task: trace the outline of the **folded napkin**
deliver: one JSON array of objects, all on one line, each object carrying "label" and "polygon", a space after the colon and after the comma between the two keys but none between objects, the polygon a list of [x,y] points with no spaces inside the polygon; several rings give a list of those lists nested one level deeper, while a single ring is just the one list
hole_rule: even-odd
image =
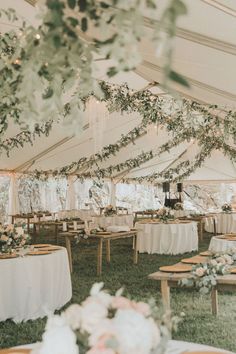
[{"label": "folded napkin", "polygon": [[113,226],[109,226],[106,228],[108,232],[126,232],[130,231],[130,230],[129,226],[125,225],[111,225]]}]

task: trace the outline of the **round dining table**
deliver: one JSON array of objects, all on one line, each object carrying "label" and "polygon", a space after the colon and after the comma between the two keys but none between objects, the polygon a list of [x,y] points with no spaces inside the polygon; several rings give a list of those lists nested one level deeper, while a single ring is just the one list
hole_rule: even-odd
[{"label": "round dining table", "polygon": [[236,248],[236,237],[234,241],[233,238],[229,240],[230,239],[226,239],[222,238],[225,236],[221,235],[223,236],[218,236],[212,237],[209,246],[208,250],[214,253],[221,252],[226,252]]},{"label": "round dining table", "polygon": [[184,221],[180,222],[170,222],[166,223],[158,222],[138,222],[134,225],[138,232],[137,237],[137,248],[140,253],[144,253],[153,254],[155,253],[160,254],[171,254],[175,255],[198,250],[198,236],[197,223],[189,221]]},{"label": "round dining table", "polygon": [[65,305],[72,298],[72,291],[71,280],[67,250],[62,246],[60,249],[49,254],[41,255],[27,255],[20,257],[9,259],[0,259],[0,277],[1,281],[0,296],[0,321],[11,319],[16,323],[23,321],[32,320],[46,316]]},{"label": "round dining table", "polygon": [[215,223],[216,233],[222,234],[229,233],[236,233],[236,212],[231,212],[229,213],[223,212],[219,213],[217,213],[212,216],[207,218],[205,224],[205,229],[207,232],[214,233],[214,221]]},{"label": "round dining table", "polygon": [[138,232],[137,243],[137,248],[140,253],[144,253],[146,252],[150,254],[154,253],[163,254],[183,254],[181,253],[196,251],[198,248],[198,236],[197,223],[193,221],[178,221],[174,222],[170,222],[166,223],[160,222],[138,222],[134,225]]},{"label": "round dining table", "polygon": [[[198,353],[205,352],[215,353],[234,354],[231,352],[223,349],[217,348],[211,346],[200,344],[183,341],[171,340],[169,340],[167,344],[167,348],[166,349],[165,354],[180,354],[192,352]],[[34,353],[38,353],[37,352],[40,348],[41,343],[40,342],[36,343],[27,345],[23,345],[15,348],[16,349],[18,349],[17,354],[21,354],[20,350],[22,350],[22,354],[25,354],[24,349],[30,349],[34,351]],[[14,348],[12,348],[12,354],[14,353]],[[7,353],[11,354],[11,351]],[[1,354],[1,350],[0,353]]]}]

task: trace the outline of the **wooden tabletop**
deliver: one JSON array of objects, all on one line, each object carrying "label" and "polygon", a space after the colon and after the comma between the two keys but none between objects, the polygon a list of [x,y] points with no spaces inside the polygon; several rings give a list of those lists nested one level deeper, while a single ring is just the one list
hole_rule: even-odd
[{"label": "wooden tabletop", "polygon": [[[88,235],[88,237],[87,239],[95,238],[107,240],[105,239],[112,239],[125,238],[129,237],[134,236],[137,234],[137,231],[135,230],[127,232],[121,232],[106,234],[94,234]],[[81,230],[77,229],[79,230],[73,230],[66,232],[61,232],[60,235],[63,236],[70,237],[74,237],[77,232],[78,234]]]}]

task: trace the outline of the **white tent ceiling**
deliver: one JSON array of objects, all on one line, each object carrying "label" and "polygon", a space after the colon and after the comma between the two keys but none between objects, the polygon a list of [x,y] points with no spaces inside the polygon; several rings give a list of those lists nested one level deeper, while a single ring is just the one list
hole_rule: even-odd
[{"label": "white tent ceiling", "polygon": [[[236,0],[185,0],[188,10],[188,15],[181,18],[177,32],[176,47],[173,66],[175,70],[186,76],[191,86],[190,90],[175,86],[185,97],[191,97],[202,102],[213,103],[236,108],[236,87],[235,83],[236,71],[235,59],[236,51]],[[89,156],[94,153],[94,142],[93,129],[88,126],[87,118],[84,119],[85,128],[81,135],[73,137],[67,135],[63,126],[55,124],[49,137],[37,137],[33,146],[26,144],[23,148],[15,149],[10,153],[10,158],[2,153],[0,161],[0,169],[20,172],[38,169],[48,170],[61,167],[84,156]],[[119,74],[111,81],[120,84],[126,81],[130,87],[138,90],[147,86],[149,82],[160,81],[161,74],[153,45],[144,39],[139,46],[145,59],[135,72]],[[203,167],[192,174],[189,180],[194,181],[211,180],[236,181],[236,169],[232,162],[216,150],[205,163]],[[195,147],[190,143],[184,143],[167,153],[161,155],[161,158],[155,158],[131,171],[125,171],[125,177],[135,177],[161,171],[171,165],[175,166],[177,158],[185,152],[184,157],[191,157]],[[152,129],[146,135],[138,139],[135,145],[130,145],[122,150],[114,157],[100,166],[104,167],[115,164],[137,155],[143,151],[155,149],[167,140],[167,133],[163,130],[156,131]],[[140,118],[135,114],[127,115],[114,112],[104,121],[103,145],[113,143],[133,128],[140,122]],[[14,8],[18,14],[32,24],[36,24],[39,19],[35,18],[37,9],[24,0],[0,0],[1,8]],[[95,76],[99,79],[107,79],[105,72],[110,63],[106,60],[97,62],[98,69]],[[14,137],[20,130],[11,123],[4,137]],[[16,26],[0,19],[0,32],[6,31]],[[145,18],[145,31],[152,31],[152,23],[149,18]],[[158,2],[160,14],[166,1]],[[155,92],[160,92],[159,88],[155,88]],[[117,175],[118,179],[122,176]]]}]

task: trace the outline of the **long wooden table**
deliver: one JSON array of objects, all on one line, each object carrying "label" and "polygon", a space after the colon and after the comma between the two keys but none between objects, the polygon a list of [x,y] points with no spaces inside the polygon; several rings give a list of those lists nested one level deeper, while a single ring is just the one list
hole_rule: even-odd
[{"label": "long wooden table", "polygon": [[34,213],[20,214],[10,215],[12,219],[12,224],[14,224],[16,219],[26,220],[27,226],[27,231],[29,234],[30,230],[30,225],[32,218],[33,220],[35,216],[37,217],[39,222],[40,222],[40,220],[43,216],[47,217],[48,216],[52,216],[52,213],[48,212],[43,213],[41,212],[36,212],[38,213]]},{"label": "long wooden table", "polygon": [[[156,281],[160,281],[161,285],[161,292],[162,296],[163,304],[166,309],[170,309],[170,287],[181,287],[178,282],[191,277],[191,273],[171,273],[159,271],[149,275],[148,278]],[[212,314],[217,316],[218,312],[218,291],[236,291],[236,274],[228,274],[223,276],[219,275],[217,277],[217,285],[212,289],[211,294],[211,300]],[[182,264],[181,262],[177,264]]]},{"label": "long wooden table", "polygon": [[[114,240],[128,238],[132,237],[133,239],[134,254],[133,255],[133,263],[136,264],[138,263],[137,239],[137,232],[135,229],[134,231],[114,233],[108,234],[97,234],[88,236],[88,240],[93,240],[98,241],[97,256],[97,274],[99,277],[102,273],[102,268],[103,246],[103,242],[107,243],[106,244],[106,259],[109,264],[111,260],[110,244],[112,240]],[[58,235],[65,237],[66,247],[67,249],[70,266],[71,272],[73,271],[73,264],[71,248],[71,242],[74,238],[78,232],[74,231],[70,231],[72,232],[63,232]]]}]

